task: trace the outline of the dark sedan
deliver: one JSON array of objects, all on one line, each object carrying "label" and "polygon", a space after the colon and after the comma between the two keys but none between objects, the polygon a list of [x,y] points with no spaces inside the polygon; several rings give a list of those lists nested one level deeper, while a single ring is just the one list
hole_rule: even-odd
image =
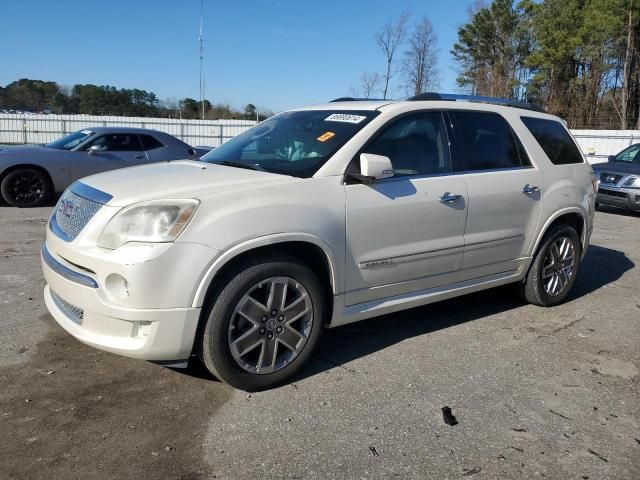
[{"label": "dark sedan", "polygon": [[133,128],[103,127],[95,127],[77,131],[44,146],[24,146],[0,147],[0,192],[2,197],[8,204],[19,207],[32,207],[42,205],[56,192],[62,192],[77,179],[100,172],[137,165],[163,161],[183,159],[198,159],[210,150],[203,148],[195,148],[168,134],[153,130]]},{"label": "dark sedan", "polygon": [[598,174],[600,181],[600,186],[597,195],[597,204],[608,205],[631,210],[640,211],[640,144],[633,144],[616,155],[610,156],[607,163],[597,164],[593,165],[594,171]]}]

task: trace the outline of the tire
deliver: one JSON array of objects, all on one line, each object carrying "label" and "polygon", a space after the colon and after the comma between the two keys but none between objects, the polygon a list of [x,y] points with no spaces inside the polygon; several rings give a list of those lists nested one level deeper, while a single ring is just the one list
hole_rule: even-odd
[{"label": "tire", "polygon": [[[283,256],[271,256],[238,267],[225,276],[218,289],[213,290],[209,308],[205,310],[205,323],[197,345],[200,359],[206,368],[219,379],[237,388],[248,391],[259,391],[280,385],[293,376],[305,363],[312,354],[318,343],[324,327],[325,313],[325,301],[323,287],[317,276],[297,258]],[[283,298],[282,302],[270,300],[272,298]],[[292,345],[295,349],[285,346]]]},{"label": "tire", "polygon": [[38,169],[37,168],[19,168],[10,172],[5,176],[0,185],[0,192],[3,198],[9,205],[24,208],[29,208],[41,206],[47,202],[51,196],[53,188],[50,179],[45,173]]},{"label": "tire", "polygon": [[[523,282],[519,286],[521,296],[529,303],[544,307],[549,307],[557,305],[564,301],[574,284],[577,276],[582,252],[581,244],[576,229],[566,224],[559,224],[546,233],[535,255],[528,273]],[[570,263],[568,256],[569,248],[572,254]]]}]

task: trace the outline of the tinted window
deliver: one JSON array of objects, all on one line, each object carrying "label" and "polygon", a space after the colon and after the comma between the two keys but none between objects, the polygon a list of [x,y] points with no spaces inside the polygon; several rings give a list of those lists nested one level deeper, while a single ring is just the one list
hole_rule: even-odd
[{"label": "tinted window", "polygon": [[515,136],[507,122],[499,114],[479,112],[450,112],[454,119],[457,150],[456,155],[457,164],[456,171],[468,171],[513,168],[523,166],[520,157],[518,145]]},{"label": "tinted window", "polygon": [[91,146],[96,145],[100,147],[100,151],[138,151],[142,150],[138,136],[134,134],[106,134],[108,135],[103,135],[97,138],[88,145],[87,144],[87,149]]},{"label": "tinted window", "polygon": [[380,136],[363,151],[369,153],[387,156],[391,160],[395,176],[410,175],[420,175],[450,172],[450,160],[446,130],[441,112],[426,112],[424,113],[414,114],[401,118],[385,129]]},{"label": "tinted window", "polygon": [[142,141],[143,150],[147,151],[151,150],[165,146],[159,141],[153,137],[148,135],[140,135],[141,143]]},{"label": "tinted window", "polygon": [[556,121],[530,117],[521,117],[522,121],[532,134],[544,151],[552,163],[556,165],[567,164],[583,163],[583,158],[569,134],[562,124]]}]

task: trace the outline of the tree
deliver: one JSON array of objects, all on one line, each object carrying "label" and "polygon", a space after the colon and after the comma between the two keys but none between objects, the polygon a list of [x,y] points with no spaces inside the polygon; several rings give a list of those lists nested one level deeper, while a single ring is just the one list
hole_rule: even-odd
[{"label": "tree", "polygon": [[433,30],[431,22],[425,17],[416,25],[409,38],[409,47],[405,54],[403,70],[407,84],[408,94],[417,95],[435,87],[437,83],[437,36]]},{"label": "tree", "polygon": [[457,80],[459,86],[470,89],[472,94],[493,96],[519,99],[523,93],[520,87],[527,79],[525,60],[529,53],[529,38],[521,27],[522,18],[528,13],[525,7],[529,4],[525,2],[515,8],[512,0],[494,0],[490,6],[480,8],[473,14],[470,22],[458,29],[458,40],[451,51],[454,58],[460,65],[461,72]]},{"label": "tree", "polygon": [[252,120],[256,118],[256,106],[250,103],[245,106],[244,111],[244,117],[249,120]]},{"label": "tree", "polygon": [[375,72],[363,72],[359,78],[360,82],[360,93],[357,95],[367,99],[375,97],[379,91],[383,79],[381,75]]},{"label": "tree", "polygon": [[385,24],[381,31],[375,34],[375,40],[385,56],[386,64],[385,74],[383,78],[384,82],[383,97],[386,100],[388,93],[390,80],[395,75],[394,64],[394,58],[397,50],[405,38],[406,32],[406,26],[409,16],[407,13],[402,13],[397,20],[391,20]]}]

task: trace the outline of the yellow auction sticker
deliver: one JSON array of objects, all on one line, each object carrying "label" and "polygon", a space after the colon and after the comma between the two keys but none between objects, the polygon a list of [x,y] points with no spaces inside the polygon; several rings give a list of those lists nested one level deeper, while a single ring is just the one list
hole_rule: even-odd
[{"label": "yellow auction sticker", "polygon": [[321,135],[322,136],[317,137],[317,140],[321,142],[324,142],[330,139],[334,136],[335,136],[335,133],[330,131],[328,131]]}]

